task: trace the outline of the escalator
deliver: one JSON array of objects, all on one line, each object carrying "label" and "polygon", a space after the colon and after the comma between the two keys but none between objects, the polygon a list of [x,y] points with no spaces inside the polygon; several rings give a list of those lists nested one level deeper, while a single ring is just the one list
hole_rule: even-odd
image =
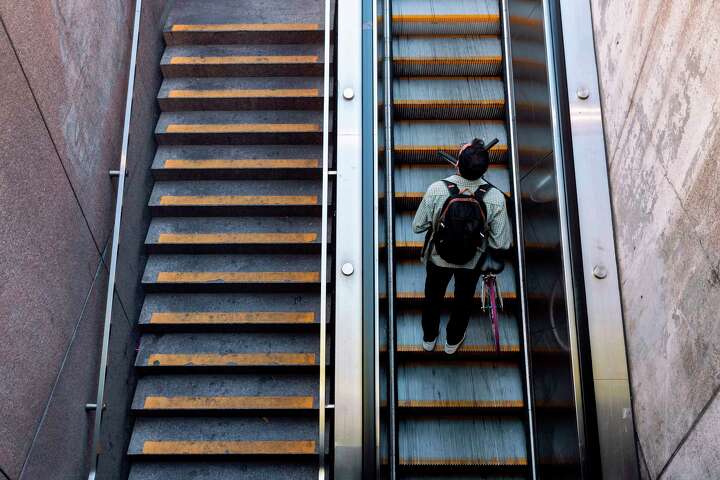
[{"label": "escalator", "polygon": [[268,1],[261,4],[229,0],[213,2],[178,0],[163,31],[167,46],[160,66],[165,78],[157,98],[162,112],[156,127],[157,151],[152,171],[155,182],[149,201],[151,222],[146,239],[148,259],[141,282],[146,294],[138,324],[142,333],[135,364],[139,379],[131,409],[135,418],[128,450],[131,480],[172,479],[269,478],[316,479],[322,466],[329,432],[324,432],[324,407],[333,394],[324,373],[331,365],[330,342],[324,343],[325,328],[331,328],[331,290],[324,310],[321,257],[323,239],[331,238],[332,228],[323,229],[323,141],[324,55],[323,1]]},{"label": "escalator", "polygon": [[[513,2],[516,13],[510,17],[500,0],[387,0],[381,21],[392,37],[383,54],[388,63],[380,82],[393,88],[383,98],[385,133],[380,152],[381,202],[387,202],[380,212],[381,287],[380,382],[388,384],[381,392],[381,472],[389,478],[553,478],[579,478],[576,427],[569,354],[562,271],[560,266],[553,177],[542,23],[536,19],[543,14],[541,2]],[[465,342],[454,356],[444,355],[444,329],[454,286],[451,282],[447,292],[440,335],[435,352],[422,352],[421,310],[425,277],[424,267],[419,260],[424,236],[412,233],[411,221],[428,185],[455,173],[436,153],[441,150],[456,156],[460,146],[474,138],[500,141],[490,152],[491,165],[484,178],[508,194],[507,208],[517,232],[498,283],[505,304],[500,316],[500,351],[496,353],[490,320],[482,308],[479,287]],[[511,59],[507,57],[511,22],[521,37]],[[549,199],[536,194],[539,183],[551,192]],[[509,90],[520,95],[517,105],[509,100]],[[511,127],[515,129],[516,145],[512,145]],[[517,228],[529,231],[524,237]]]}]

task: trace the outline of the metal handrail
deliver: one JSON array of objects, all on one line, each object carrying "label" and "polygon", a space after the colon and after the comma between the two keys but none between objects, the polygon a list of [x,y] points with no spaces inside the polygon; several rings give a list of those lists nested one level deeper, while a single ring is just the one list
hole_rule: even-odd
[{"label": "metal handrail", "polygon": [[383,75],[384,95],[385,163],[386,237],[387,291],[387,349],[388,361],[388,452],[389,480],[395,480],[397,476],[397,442],[395,357],[396,345],[394,300],[396,291],[395,278],[395,265],[394,248],[395,244],[394,221],[393,133],[392,125],[393,121],[392,40],[392,15],[391,0],[383,0]]},{"label": "metal handrail", "polygon": [[136,0],[130,62],[127,89],[122,142],[115,209],[115,213],[111,248],[109,277],[107,290],[103,337],[98,384],[97,399],[95,405],[95,417],[93,433],[91,469],[88,478],[91,480],[95,480],[100,450],[100,436],[104,404],[104,394],[107,369],[109,344],[116,277],[117,260],[126,175],[129,138],[133,101],[137,59],[137,54],[142,6],[142,0]]},{"label": "metal handrail", "polygon": [[502,0],[501,3],[506,97],[511,162],[512,168],[512,178],[513,198],[516,228],[515,233],[515,240],[517,252],[517,276],[523,344],[523,350],[525,393],[527,403],[528,427],[528,442],[530,453],[530,478],[535,480],[537,476],[536,444],[535,439],[534,399],[531,369],[531,361],[527,296],[526,288],[524,238],[522,220],[521,179],[520,165],[518,152],[516,114],[516,109],[513,78],[512,49],[510,34],[511,27],[508,0]]},{"label": "metal handrail", "polygon": [[322,163],[322,187],[321,225],[320,306],[320,312],[319,319],[320,323],[319,368],[319,394],[318,402],[319,410],[318,441],[319,455],[318,460],[319,464],[318,479],[324,480],[326,476],[325,454],[326,432],[326,350],[327,334],[326,329],[327,319],[328,233],[329,159],[330,95],[330,60],[331,28],[331,0],[324,0],[324,49],[323,110]]}]

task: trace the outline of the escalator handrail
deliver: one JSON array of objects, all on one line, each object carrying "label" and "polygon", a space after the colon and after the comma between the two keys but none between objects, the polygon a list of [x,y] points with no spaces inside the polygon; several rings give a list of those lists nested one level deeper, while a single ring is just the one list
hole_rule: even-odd
[{"label": "escalator handrail", "polygon": [[108,365],[108,357],[110,334],[115,290],[117,262],[125,185],[130,128],[132,112],[138,48],[142,7],[142,0],[136,0],[135,7],[132,39],[124,118],[122,142],[115,207],[113,231],[111,245],[110,262],[103,333],[95,410],[94,426],[92,435],[91,468],[88,479],[95,480],[100,451],[100,437],[105,399],[105,383]]}]

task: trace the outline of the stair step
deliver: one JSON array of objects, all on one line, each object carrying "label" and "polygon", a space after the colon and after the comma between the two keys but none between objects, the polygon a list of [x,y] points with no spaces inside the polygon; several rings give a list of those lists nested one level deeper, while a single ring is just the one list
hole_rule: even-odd
[{"label": "stair step", "polygon": [[156,141],[162,145],[171,145],[192,144],[207,145],[222,144],[226,145],[239,144],[321,144],[322,138],[323,121],[320,112],[304,111],[243,111],[229,112],[205,111],[203,112],[166,112],[161,114],[155,132]]},{"label": "stair step", "polygon": [[317,215],[321,213],[322,199],[321,185],[320,181],[300,180],[270,180],[262,183],[238,180],[234,181],[164,181],[156,182],[149,201],[151,212],[154,216],[228,216],[261,215],[300,216]]},{"label": "stair step", "polygon": [[313,368],[318,366],[319,358],[318,338],[316,333],[290,332],[244,333],[188,333],[144,334],[141,339],[140,346],[135,365],[144,372],[156,374],[175,371],[184,373],[203,372],[208,370],[233,371],[271,369],[282,371],[293,368]]},{"label": "stair step", "polygon": [[504,85],[500,77],[423,77],[419,78],[405,77],[394,80],[394,111],[396,118],[403,119],[503,119],[505,115],[505,102]]},{"label": "stair step", "polygon": [[183,375],[155,375],[142,377],[138,382],[132,406],[134,413],[141,415],[176,414],[191,415],[212,413],[225,415],[242,413],[287,411],[292,412],[312,412],[318,409],[318,375],[301,373],[264,375],[253,374],[213,375],[195,375],[190,377]]},{"label": "stair step", "polygon": [[318,433],[317,418],[273,416],[269,417],[224,418],[149,418],[141,417],[136,420],[128,451],[130,456],[187,457],[194,457],[198,458],[216,456],[225,457],[277,456],[316,455],[318,451],[317,441]]},{"label": "stair step", "polygon": [[299,77],[245,77],[231,78],[169,78],[164,81],[158,95],[158,101],[162,111],[245,110],[321,110],[323,105],[323,78]]},{"label": "stair step", "polygon": [[315,293],[291,292],[293,293],[173,294],[152,294],[146,295],[139,320],[139,327],[145,331],[212,331],[253,330],[306,329],[318,326],[320,318],[319,307],[319,295]]},{"label": "stair step", "polygon": [[227,292],[276,291],[274,292],[300,291],[318,289],[320,282],[320,260],[318,255],[271,255],[249,254],[221,255],[171,255],[155,254],[148,258],[142,280],[143,287],[149,292]]},{"label": "stair step", "polygon": [[476,76],[499,76],[502,72],[502,47],[499,37],[495,36],[440,36],[436,37],[402,36],[393,38],[393,69],[396,76],[420,76],[424,75],[461,76],[469,75]]},{"label": "stair step", "polygon": [[319,218],[297,217],[215,217],[211,218],[199,217],[161,217],[152,219],[145,242],[146,250],[151,253],[319,253],[321,240],[321,222]]},{"label": "stair step", "polygon": [[470,2],[434,2],[431,7],[427,3],[414,0],[394,0],[392,21],[393,33],[399,35],[456,34],[499,34],[501,30],[499,3],[494,0],[477,0]]},{"label": "stair step", "polygon": [[318,23],[275,23],[260,22],[256,23],[177,23],[167,25],[163,33],[166,45],[182,45],[193,44],[198,45],[221,44],[265,44],[269,43],[284,44],[319,43],[324,40],[324,30],[322,25]]},{"label": "stair step", "polygon": [[162,146],[158,148],[152,167],[153,176],[157,180],[217,179],[221,180],[242,179],[284,179],[319,178],[322,171],[322,151],[320,146],[308,145],[208,146],[186,146]]},{"label": "stair step", "polygon": [[488,417],[480,418],[473,416],[429,417],[405,418],[399,420],[399,462],[402,467],[498,467],[502,466],[515,467],[527,465],[525,430],[522,420],[518,418]]},{"label": "stair step", "polygon": [[156,459],[152,461],[134,462],[130,468],[129,480],[155,480],[162,479],[185,480],[259,480],[277,478],[282,478],[288,480],[316,480],[318,476],[317,462],[308,461],[304,462],[298,459],[278,459],[256,460],[244,459],[240,462],[202,462],[198,461],[190,462],[181,462],[169,460]]},{"label": "stair step", "polygon": [[263,45],[243,45],[221,46],[212,45],[190,46],[171,46],[166,48],[161,61],[161,69],[165,78],[181,77],[284,76],[323,76],[324,66],[323,46],[319,44],[279,45],[261,44]]}]

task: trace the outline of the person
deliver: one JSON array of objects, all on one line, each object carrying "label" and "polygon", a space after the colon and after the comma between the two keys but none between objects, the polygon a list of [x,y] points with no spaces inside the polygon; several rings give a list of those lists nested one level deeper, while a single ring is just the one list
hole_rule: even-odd
[{"label": "person", "polygon": [[[434,350],[439,334],[441,308],[447,287],[452,277],[455,277],[455,294],[446,331],[446,344],[443,351],[453,355],[464,341],[477,283],[485,270],[499,271],[499,251],[510,248],[512,235],[506,208],[504,193],[492,187],[482,178],[489,166],[489,154],[481,140],[476,139],[461,147],[455,174],[431,184],[424,196],[415,215],[412,226],[415,233],[427,233],[422,259],[426,266],[425,296],[422,310],[423,348],[426,352]],[[469,261],[461,264],[450,263],[439,253],[434,238],[437,232],[438,220],[447,210],[446,202],[459,191],[477,198],[476,191],[485,193],[481,199],[485,206],[486,221],[484,238],[480,236]]]}]

